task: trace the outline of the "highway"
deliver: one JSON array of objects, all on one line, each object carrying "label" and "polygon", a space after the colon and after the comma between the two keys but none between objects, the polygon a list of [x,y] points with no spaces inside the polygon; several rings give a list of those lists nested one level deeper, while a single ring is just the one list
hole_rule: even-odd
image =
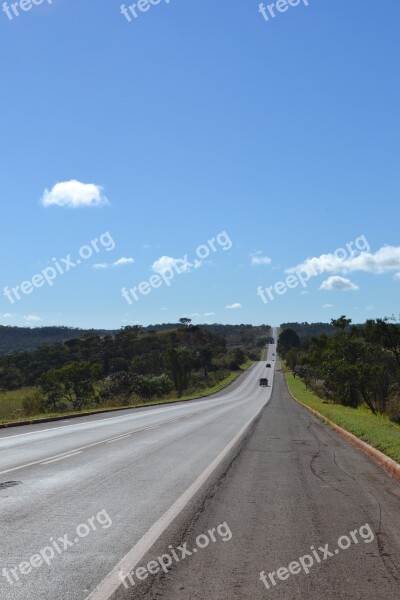
[{"label": "highway", "polygon": [[[190,502],[230,456],[253,420],[270,399],[272,387],[258,387],[259,377],[267,375],[273,382],[273,369],[266,369],[265,361],[256,364],[227,389],[207,399],[125,411],[50,423],[0,430],[0,484],[1,560],[0,597],[4,600],[49,599],[82,600],[86,598],[108,598],[121,583],[113,572],[116,565],[133,566]],[[276,347],[271,345],[269,351],[271,356]]]},{"label": "highway", "polygon": [[[314,417],[289,396],[278,361],[272,361],[275,345],[267,349],[272,368],[266,368],[266,361],[259,362],[224,391],[205,399],[4,430],[0,431],[1,600],[132,600],[260,600],[269,597],[281,600],[355,600],[398,600],[400,585],[400,485],[362,453]],[[129,573],[154,563],[159,557],[185,545],[192,552],[171,563],[171,568],[126,579]],[[292,574],[287,567],[308,554],[303,570]],[[267,375],[271,382],[268,388],[258,386],[259,378]],[[206,533],[209,539],[202,549],[197,541]]]}]

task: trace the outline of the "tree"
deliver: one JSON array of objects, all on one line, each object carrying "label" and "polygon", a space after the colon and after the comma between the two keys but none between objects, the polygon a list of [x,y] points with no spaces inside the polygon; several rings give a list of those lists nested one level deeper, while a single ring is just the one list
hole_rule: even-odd
[{"label": "tree", "polygon": [[22,386],[23,382],[23,375],[19,369],[12,365],[7,365],[0,368],[0,389],[9,390],[17,389]]},{"label": "tree", "polygon": [[192,319],[184,317],[179,319],[180,324],[186,327],[187,327],[192,323]]},{"label": "tree", "polygon": [[363,330],[365,338],[373,343],[379,344],[383,348],[389,352],[391,352],[395,358],[398,368],[400,368],[400,325],[397,323],[389,323],[389,318],[384,319],[370,320],[368,319]]},{"label": "tree", "polygon": [[300,348],[301,344],[300,339],[296,332],[293,329],[289,328],[283,331],[280,335],[278,341],[277,350],[280,355],[285,358],[287,352],[294,348]]},{"label": "tree", "polygon": [[126,371],[119,371],[111,374],[107,381],[107,384],[102,393],[103,398],[121,398],[123,405],[127,405],[132,394],[136,391],[137,385],[137,377]]},{"label": "tree", "polygon": [[69,402],[75,410],[81,410],[90,399],[95,396],[94,383],[99,379],[101,372],[101,368],[97,365],[92,365],[84,360],[80,362],[68,364],[59,369],[51,369],[39,377],[37,381],[37,385],[47,396],[48,401],[50,402],[55,410],[60,399],[63,398]]},{"label": "tree", "polygon": [[211,366],[213,353],[211,348],[205,347],[206,348],[201,348],[195,351],[195,366],[204,370],[204,376],[207,378],[209,370]]},{"label": "tree", "polygon": [[56,412],[58,404],[64,393],[63,386],[61,382],[60,378],[56,370],[52,369],[44,373],[36,380],[36,384],[41,392],[46,396],[46,402],[51,408],[52,412]]},{"label": "tree", "polygon": [[294,372],[299,361],[299,353],[297,348],[291,348],[286,354],[285,361],[286,359],[286,363],[290,369]]},{"label": "tree", "polygon": [[193,362],[192,357],[187,348],[180,346],[180,347],[168,349],[165,356],[167,365],[169,369],[175,387],[180,397],[184,390],[188,387],[193,366]]},{"label": "tree", "polygon": [[236,348],[232,350],[234,351],[229,352],[227,356],[228,364],[230,370],[236,371],[240,370],[240,366],[246,361],[246,356],[243,351],[239,348]]},{"label": "tree", "polygon": [[340,318],[336,319],[331,319],[331,323],[334,327],[342,332],[344,332],[346,328],[348,328],[352,321],[351,319],[346,319],[345,315],[342,315]]}]

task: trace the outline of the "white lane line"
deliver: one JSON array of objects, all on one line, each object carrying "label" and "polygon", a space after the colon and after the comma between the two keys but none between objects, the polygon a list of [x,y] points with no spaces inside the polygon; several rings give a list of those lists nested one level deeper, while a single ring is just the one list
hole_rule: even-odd
[{"label": "white lane line", "polygon": [[83,453],[83,451],[78,451],[73,453],[72,453],[53,459],[43,462],[40,464],[46,465],[59,461],[75,456],[79,454]]},{"label": "white lane line", "polygon": [[188,503],[200,489],[237,442],[256,419],[261,411],[270,400],[271,393],[268,400],[242,428],[220,453],[200,475],[166,512],[148,531],[139,541],[121,560],[95,589],[87,596],[85,600],[109,600],[111,597],[121,585],[121,581],[118,575],[121,571],[125,574],[130,573],[151,548],[161,535],[175,519]]},{"label": "white lane line", "polygon": [[[56,431],[61,429],[65,429],[73,427],[77,428],[86,425],[93,425],[102,422],[108,421],[121,420],[127,416],[125,414],[122,418],[121,416],[94,420],[81,423],[76,423],[69,425],[58,427],[54,427],[36,431],[13,435],[14,436],[0,437],[0,441],[17,438],[25,436],[33,435],[51,431]],[[141,411],[143,412],[132,415],[128,415],[129,419],[135,418],[139,418],[141,416],[146,416],[155,411]],[[157,412],[166,412],[168,409],[161,409]],[[182,407],[175,407],[170,408],[183,408]]]},{"label": "white lane line", "polygon": [[127,434],[126,434],[113,439],[108,440],[106,443],[110,444],[126,438],[131,436],[131,433]]},{"label": "white lane line", "polygon": [[[98,445],[110,442],[123,437],[127,437],[133,434],[137,433],[151,429],[155,429],[160,427],[162,425],[167,424],[171,421],[166,421],[154,426],[139,428],[126,433],[120,436],[109,438],[93,443],[80,447],[73,451],[73,450],[56,455],[47,459],[43,459],[43,458],[33,462],[8,469],[0,472],[0,476],[19,470],[40,464],[45,464],[52,461],[68,455],[72,452],[80,452]],[[181,417],[182,420],[184,417]]]}]

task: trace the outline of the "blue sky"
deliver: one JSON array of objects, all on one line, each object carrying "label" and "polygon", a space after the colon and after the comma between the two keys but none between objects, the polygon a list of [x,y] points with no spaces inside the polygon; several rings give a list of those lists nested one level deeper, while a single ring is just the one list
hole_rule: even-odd
[{"label": "blue sky", "polygon": [[[271,323],[294,320],[325,321],[344,313],[357,321],[399,312],[400,272],[399,214],[400,198],[399,165],[400,86],[398,74],[400,42],[398,35],[399,0],[388,0],[383,4],[369,0],[311,0],[265,21],[256,0],[163,0],[130,22],[120,13],[120,0],[48,0],[10,19],[0,11],[0,43],[3,56],[1,106],[1,266],[0,323],[36,326],[51,324],[113,328],[137,322],[142,324],[174,321],[187,314],[196,322]],[[20,286],[70,254],[73,261],[82,246],[108,232],[116,247],[110,252],[100,245],[100,251],[56,278],[9,300],[2,289]],[[318,274],[264,303],[256,292],[287,278],[289,269],[304,264],[307,258],[316,258]],[[197,267],[178,273],[172,259],[195,257],[196,249],[224,231],[232,245],[219,246]],[[134,289],[169,264],[174,274],[171,286],[163,283],[128,303],[122,296],[121,288]],[[331,253],[362,236],[370,249],[357,262],[357,254],[336,262],[320,256]],[[62,204],[70,202],[91,204],[74,208]]]}]

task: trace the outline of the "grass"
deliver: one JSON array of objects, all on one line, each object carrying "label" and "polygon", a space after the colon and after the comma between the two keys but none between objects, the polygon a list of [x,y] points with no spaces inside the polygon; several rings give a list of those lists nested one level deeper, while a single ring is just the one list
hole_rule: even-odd
[{"label": "grass", "polygon": [[[33,392],[36,388],[22,388],[18,390],[0,393],[0,424],[45,418],[75,415],[80,413],[76,411],[72,411],[59,413],[43,413],[28,417],[23,414],[23,399],[29,393]],[[94,413],[106,411],[112,411],[131,408],[185,401],[205,397],[218,392],[225,388],[231,383],[240,375],[254,364],[253,360],[248,360],[240,367],[240,371],[235,371],[231,373],[225,378],[216,384],[212,386],[179,398],[168,398],[155,399],[145,402],[138,402],[125,406],[109,406],[103,405],[98,408],[86,408],[81,412],[88,413]]]},{"label": "grass", "polygon": [[19,414],[23,412],[23,400],[27,394],[33,391],[33,388],[26,387],[15,390],[4,392],[0,392],[0,422],[10,418],[10,415],[13,418],[18,418]]},{"label": "grass", "polygon": [[293,374],[285,369],[285,375],[288,386],[294,397],[315,410],[344,429],[348,431],[396,461],[400,463],[400,425],[393,422],[385,415],[373,415],[366,407],[361,407],[356,409],[325,401],[306,388],[305,384],[297,378],[294,378]]}]

